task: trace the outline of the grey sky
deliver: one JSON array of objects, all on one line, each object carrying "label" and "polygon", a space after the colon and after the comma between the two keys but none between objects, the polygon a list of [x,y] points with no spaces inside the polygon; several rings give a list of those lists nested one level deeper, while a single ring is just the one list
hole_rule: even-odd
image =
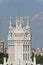
[{"label": "grey sky", "polygon": [[[19,15],[24,16],[30,16],[30,24],[32,35],[32,47],[37,48],[38,47],[42,48],[40,47],[43,47],[43,0],[0,0],[0,39],[6,40],[7,39],[7,35],[8,31],[9,21],[8,21],[10,16],[12,16],[14,18],[17,16],[21,16]],[[6,19],[6,20],[5,21],[5,19]],[[14,21],[14,23],[15,23],[15,22]]]}]

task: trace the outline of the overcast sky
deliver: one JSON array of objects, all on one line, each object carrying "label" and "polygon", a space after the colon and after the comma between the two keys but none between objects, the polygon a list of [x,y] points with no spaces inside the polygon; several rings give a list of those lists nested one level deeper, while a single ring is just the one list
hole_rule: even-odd
[{"label": "overcast sky", "polygon": [[[8,20],[11,15],[14,19],[16,16],[30,16],[30,24],[32,35],[32,47],[35,48],[39,48],[37,47],[42,48],[43,46],[43,0],[0,0],[0,39],[5,40],[7,40],[7,35],[8,31],[9,21]],[[6,20],[5,21],[5,19],[6,19]],[[14,23],[15,23],[15,22],[14,21]]]}]

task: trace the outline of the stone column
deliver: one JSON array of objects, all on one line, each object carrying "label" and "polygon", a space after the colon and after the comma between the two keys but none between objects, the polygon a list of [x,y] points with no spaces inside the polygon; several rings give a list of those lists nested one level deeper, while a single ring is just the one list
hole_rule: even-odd
[{"label": "stone column", "polygon": [[34,64],[32,65],[36,65],[36,59],[34,54],[34,63],[33,61]]},{"label": "stone column", "polygon": [[4,56],[4,65],[6,65],[6,58]]}]

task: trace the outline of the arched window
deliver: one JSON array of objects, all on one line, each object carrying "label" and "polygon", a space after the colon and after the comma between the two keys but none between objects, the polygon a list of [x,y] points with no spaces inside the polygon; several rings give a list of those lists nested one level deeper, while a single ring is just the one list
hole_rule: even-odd
[{"label": "arched window", "polygon": [[26,52],[27,50],[27,44],[26,46]]},{"label": "arched window", "polygon": [[23,53],[23,60],[25,60],[25,53]]},{"label": "arched window", "polygon": [[23,52],[24,50],[24,44],[23,46]]},{"label": "arched window", "polygon": [[28,46],[28,52],[29,50],[29,44]]}]

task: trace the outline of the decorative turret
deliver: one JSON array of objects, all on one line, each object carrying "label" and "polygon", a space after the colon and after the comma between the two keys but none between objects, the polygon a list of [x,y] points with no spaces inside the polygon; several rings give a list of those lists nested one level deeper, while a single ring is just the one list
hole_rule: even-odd
[{"label": "decorative turret", "polygon": [[16,28],[18,28],[20,23],[19,21],[19,17],[16,16]]},{"label": "decorative turret", "polygon": [[30,25],[30,20],[29,16],[26,17],[27,21],[27,24],[25,28],[25,33],[29,32],[27,33],[29,33],[29,38],[31,36]]},{"label": "decorative turret", "polygon": [[9,29],[8,38],[11,39],[12,37],[13,30],[12,23],[12,17],[10,15],[10,22]]}]

